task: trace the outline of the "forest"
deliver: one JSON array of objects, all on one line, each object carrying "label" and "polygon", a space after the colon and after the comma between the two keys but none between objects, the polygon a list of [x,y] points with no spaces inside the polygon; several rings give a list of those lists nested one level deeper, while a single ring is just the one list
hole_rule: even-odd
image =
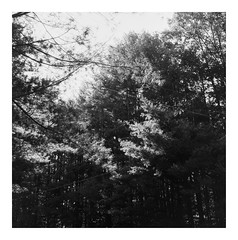
[{"label": "forest", "polygon": [[[121,41],[104,53],[90,53],[83,49],[90,49],[89,35],[91,30],[76,31],[73,20],[63,27],[74,33],[71,44],[60,42],[60,36],[36,39],[32,30],[32,24],[41,24],[50,35],[45,22],[35,12],[17,12],[12,14],[12,228],[226,228],[226,14],[222,12],[184,12],[175,13],[169,24],[169,29],[160,33],[129,33]],[[66,101],[60,97],[60,85],[66,82],[82,68],[94,69],[93,82],[79,92],[77,98]],[[41,69],[45,66],[50,75],[42,74]]]}]

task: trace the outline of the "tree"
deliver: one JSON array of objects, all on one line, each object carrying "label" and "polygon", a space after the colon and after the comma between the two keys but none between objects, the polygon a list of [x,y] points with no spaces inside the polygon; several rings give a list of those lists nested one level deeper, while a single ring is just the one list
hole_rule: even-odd
[{"label": "tree", "polygon": [[[13,17],[13,65],[12,69],[13,99],[13,227],[74,226],[81,226],[79,217],[82,216],[78,212],[82,204],[90,204],[86,194],[82,196],[80,201],[75,201],[78,189],[88,178],[107,175],[100,161],[110,154],[101,141],[95,136],[91,136],[85,132],[85,122],[78,122],[80,109],[76,106],[64,104],[58,97],[57,85],[66,80],[83,65],[89,63],[78,60],[70,51],[66,55],[62,55],[63,48],[57,44],[55,38],[45,39],[34,39],[27,27],[26,21],[18,18],[26,17],[30,13],[15,13]],[[55,81],[53,77],[47,78],[41,77],[41,65],[59,69],[65,68],[66,74]],[[70,217],[71,212],[75,217],[74,222],[66,222],[62,220],[65,210]],[[52,56],[60,47],[61,51],[59,56]],[[60,216],[55,213],[60,209]],[[81,42],[85,39],[86,35],[81,38]],[[70,196],[70,201],[65,199]],[[96,158],[98,162],[92,162]],[[67,136],[65,131],[69,131]]]},{"label": "tree", "polygon": [[[170,30],[160,34],[142,34],[130,33],[115,47],[111,47],[104,61],[94,61],[73,50],[66,53],[61,49],[60,54],[56,56],[58,44],[46,41],[35,40],[18,19],[29,16],[34,20],[39,20],[35,14],[23,13],[15,13],[13,25],[13,226],[18,227],[199,227],[225,227],[225,161],[225,111],[226,107],[225,90],[225,13],[177,13],[172,21]],[[69,78],[79,67],[89,64],[101,66],[90,89],[83,89],[76,100],[65,102],[59,99],[56,85]],[[41,64],[58,69],[64,68],[67,74],[55,81],[39,76]],[[27,72],[36,72],[36,77]]]},{"label": "tree", "polygon": [[[158,209],[159,215],[154,217],[151,224],[166,226],[169,222],[174,226],[225,226],[225,171],[224,119],[225,99],[225,63],[224,14],[213,13],[209,14],[180,14],[176,15],[171,30],[159,35],[142,34],[141,36],[134,34],[129,35],[123,44],[119,45],[110,52],[108,62],[122,65],[131,66],[127,69],[113,69],[104,70],[97,79],[98,88],[94,91],[97,97],[96,106],[102,106],[106,111],[95,113],[96,119],[104,119],[96,124],[111,147],[117,149],[114,153],[114,160],[118,167],[117,170],[121,177],[118,181],[122,188],[128,189],[128,197],[119,201],[124,201],[125,215],[129,216],[124,224],[132,226],[142,224],[133,220],[138,218],[132,213],[138,200],[139,194],[144,200],[148,192],[142,185],[128,184],[139,175],[147,183],[153,180],[160,186],[161,192],[155,187],[154,191],[159,192],[157,196],[150,195],[150,201],[157,203],[153,207]],[[124,131],[120,130],[117,135],[118,122],[124,126]],[[113,135],[105,134],[113,127]],[[200,45],[201,38],[205,39],[204,45]],[[143,200],[141,206],[145,206],[147,201]],[[142,189],[140,195],[135,189]],[[115,140],[120,142],[120,146],[116,145]],[[215,69],[223,69],[218,73]],[[216,50],[216,60],[213,54]],[[219,195],[215,195],[218,188]],[[167,212],[163,211],[167,205]],[[134,214],[139,214],[135,209]],[[123,131],[127,135],[122,135]],[[150,186],[150,190],[154,188]],[[129,210],[126,206],[130,206]]]}]

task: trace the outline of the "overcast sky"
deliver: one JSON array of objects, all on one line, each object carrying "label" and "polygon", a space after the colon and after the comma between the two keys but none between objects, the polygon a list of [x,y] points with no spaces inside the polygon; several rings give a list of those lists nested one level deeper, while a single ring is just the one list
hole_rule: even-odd
[{"label": "overcast sky", "polygon": [[[32,29],[33,33],[38,39],[50,37],[49,33],[53,36],[58,36],[66,31],[63,26],[68,22],[76,28],[79,32],[75,31],[71,31],[62,37],[65,40],[70,41],[76,34],[80,34],[81,29],[90,28],[89,37],[92,46],[91,51],[102,53],[105,53],[108,47],[114,45],[118,42],[123,39],[124,35],[132,31],[137,33],[141,33],[144,31],[151,33],[157,32],[161,32],[168,28],[168,19],[172,17],[173,13],[172,12],[168,13],[131,13],[127,12],[119,13],[108,12],[86,13],[75,12],[75,13],[69,12],[71,13],[37,13],[37,15],[41,21],[45,23],[44,27],[40,22],[36,23],[34,20],[34,28]],[[74,98],[77,94],[79,88],[82,87],[84,82],[90,80],[92,77],[89,71],[85,72],[83,68],[77,75],[61,84],[60,88],[62,89],[62,95],[65,100],[67,99]],[[62,24],[62,28],[50,27],[56,25]],[[49,70],[45,71],[48,76],[51,74]],[[82,50],[78,47],[79,52]],[[60,39],[56,40],[60,42]]]}]

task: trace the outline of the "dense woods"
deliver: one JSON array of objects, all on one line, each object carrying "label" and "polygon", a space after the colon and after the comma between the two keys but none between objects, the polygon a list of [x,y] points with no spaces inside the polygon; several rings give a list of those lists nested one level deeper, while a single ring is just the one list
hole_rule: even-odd
[{"label": "dense woods", "polygon": [[[25,19],[29,17],[39,21],[36,13],[13,13],[12,34],[12,163],[12,227],[40,227],[44,228],[63,227],[226,227],[226,69],[226,13],[176,13],[170,23],[170,29],[162,33],[148,34],[130,33],[116,46],[110,48],[107,54],[96,60],[86,54],[71,50],[64,51],[64,46],[59,44],[55,38],[47,39],[34,39]],[[99,68],[94,75],[94,81],[88,89],[84,89],[75,100],[63,101],[59,96],[59,84],[66,81],[82,67],[87,65]],[[43,77],[37,73],[42,65],[59,70],[62,75],[55,77]],[[74,36],[78,45],[87,44],[87,29],[78,36]]]}]

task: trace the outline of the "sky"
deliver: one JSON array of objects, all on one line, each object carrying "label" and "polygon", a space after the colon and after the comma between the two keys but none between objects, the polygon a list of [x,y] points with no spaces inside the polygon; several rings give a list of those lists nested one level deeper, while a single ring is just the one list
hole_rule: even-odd
[{"label": "sky", "polygon": [[[168,28],[168,18],[172,17],[173,13],[80,13],[80,24],[90,27],[92,34],[93,41],[96,45],[96,49],[103,45],[104,52],[108,48],[106,47],[115,45],[118,42],[123,39],[126,34],[132,31],[137,33],[141,33],[144,31],[151,33],[157,32],[161,32]],[[73,79],[62,86],[64,88],[64,92],[61,97],[66,100],[72,98],[77,95],[77,89],[83,85],[81,81],[88,81],[92,78],[91,74],[84,71],[82,71],[80,75],[80,80],[77,80],[78,78]]]},{"label": "sky", "polygon": [[[150,33],[161,32],[168,29],[168,19],[173,16],[173,12],[162,13],[158,12],[158,13],[153,12],[149,13],[137,12],[98,12],[84,13],[80,12],[60,13],[40,13],[36,13],[39,18],[39,22],[33,21],[33,26],[31,30],[37,39],[45,38],[49,38],[51,34],[54,37],[65,33],[65,25],[70,24],[70,26],[74,26],[75,30],[70,31],[57,40],[62,43],[64,48],[71,45],[66,43],[71,41],[76,35],[80,35],[87,27],[89,30],[88,40],[90,41],[90,50],[94,53],[105,54],[109,46],[115,45],[122,40],[124,36],[130,32],[142,33],[144,31]],[[74,99],[77,97],[79,89],[85,86],[85,82],[92,81],[93,77],[91,72],[82,68],[78,73],[60,85],[61,93],[60,95],[63,100]],[[48,77],[52,75],[60,75],[57,69],[57,73],[47,68],[42,72]],[[75,51],[82,52],[87,52],[86,47],[77,46]],[[42,25],[40,21],[44,22],[45,26]],[[61,25],[58,27],[54,26]]]},{"label": "sky", "polygon": [[163,31],[164,29],[168,27],[167,23],[167,19],[172,16],[173,13],[131,13],[127,12],[119,13],[104,13],[81,13],[80,15],[82,18],[80,23],[86,26],[90,26],[93,30],[97,41],[102,42],[109,40],[108,44],[112,44],[115,40],[119,40],[127,33],[131,31],[138,32],[146,31],[152,33],[156,31],[159,32]]},{"label": "sky", "polygon": [[[178,1],[174,0],[161,2],[156,0],[142,1],[136,0],[136,4],[132,1],[125,0],[117,1],[96,1],[92,3],[92,0],[82,1],[75,0],[65,1],[58,1],[57,2],[46,0],[36,1],[24,0],[20,1],[8,0],[2,6],[3,10],[0,16],[4,35],[0,40],[3,47],[2,52],[4,57],[0,59],[3,75],[2,82],[1,107],[3,115],[1,119],[2,133],[1,143],[2,147],[3,167],[4,171],[1,175],[3,184],[1,185],[4,196],[1,200],[1,206],[5,206],[2,212],[1,225],[2,235],[10,236],[8,238],[28,239],[32,238],[32,234],[25,235],[25,232],[20,232],[16,229],[13,231],[11,227],[11,196],[11,165],[11,151],[12,153],[11,134],[12,127],[11,110],[11,78],[11,36],[11,13],[14,11],[56,11],[102,11],[168,11],[225,11],[229,14],[227,20],[228,42],[227,55],[228,59],[227,70],[227,78],[230,82],[227,86],[227,98],[228,106],[227,117],[228,121],[227,128],[227,158],[229,161],[227,173],[229,204],[227,204],[227,224],[228,228],[217,231],[211,231],[211,229],[206,229],[207,231],[197,229],[195,234],[187,229],[150,229],[149,232],[142,229],[123,231],[119,231],[122,229],[111,229],[112,231],[101,232],[99,228],[94,231],[86,231],[81,235],[89,239],[94,239],[99,236],[103,236],[104,240],[113,238],[118,239],[128,238],[144,239],[149,236],[150,237],[158,236],[170,239],[188,239],[192,237],[194,239],[209,238],[224,239],[231,237],[231,240],[237,233],[237,207],[235,191],[236,187],[237,163],[236,159],[237,137],[237,128],[238,116],[236,111],[237,97],[238,81],[236,81],[237,71],[237,44],[238,32],[234,30],[234,25],[237,21],[237,7],[236,1],[201,0],[192,2],[188,0],[184,0]],[[79,230],[71,231],[43,231],[34,229],[34,238],[39,239],[53,237],[57,237],[57,239],[65,239],[69,237],[75,237]]]}]

